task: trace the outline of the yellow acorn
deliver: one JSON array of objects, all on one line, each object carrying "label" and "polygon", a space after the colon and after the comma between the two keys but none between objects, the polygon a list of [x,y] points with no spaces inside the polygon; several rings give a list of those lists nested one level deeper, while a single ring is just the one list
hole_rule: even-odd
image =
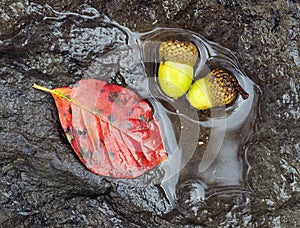
[{"label": "yellow acorn", "polygon": [[242,95],[243,99],[247,99],[249,95],[244,90],[238,83],[236,79],[232,75],[225,71],[220,69],[213,69],[209,74],[193,83],[187,95],[187,99],[192,106],[200,110],[208,109],[214,107],[227,105],[233,102],[236,98],[238,94]]},{"label": "yellow acorn", "polygon": [[193,80],[194,69],[193,68],[198,58],[198,51],[195,45],[190,42],[186,41],[173,40],[169,40],[162,43],[159,48],[159,55],[160,63],[158,71],[158,80],[161,90],[168,96],[175,99],[184,95],[188,91]]}]

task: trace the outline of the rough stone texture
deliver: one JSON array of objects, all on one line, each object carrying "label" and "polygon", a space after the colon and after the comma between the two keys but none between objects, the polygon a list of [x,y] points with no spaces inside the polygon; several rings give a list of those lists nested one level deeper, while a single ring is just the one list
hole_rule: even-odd
[{"label": "rough stone texture", "polygon": [[[300,192],[299,180],[300,160],[300,107],[299,103],[300,37],[300,5],[298,1],[286,0],[262,1],[200,0],[141,1],[137,0],[122,1],[116,0],[95,2],[90,0],[80,1],[51,1],[50,6],[59,11],[93,15],[94,9],[136,32],[145,31],[158,27],[175,27],[187,29],[200,33],[208,39],[217,42],[233,51],[236,55],[244,71],[261,88],[260,111],[254,135],[247,146],[247,155],[252,168],[248,176],[249,192],[228,197],[210,197],[197,206],[193,214],[187,214],[175,209],[166,214],[162,213],[170,206],[159,186],[142,186],[134,186],[101,178],[88,172],[76,159],[58,124],[53,102],[48,95],[36,92],[30,88],[34,81],[39,81],[48,86],[69,84],[81,78],[81,74],[94,59],[93,49],[100,55],[106,50],[98,50],[90,40],[105,36],[114,38],[112,43],[107,44],[106,48],[117,48],[125,43],[126,38],[123,33],[113,28],[105,28],[97,33],[89,32],[90,37],[80,37],[82,26],[86,29],[94,26],[84,22],[78,23],[78,27],[67,24],[62,20],[43,21],[44,15],[50,10],[42,7],[49,1],[21,1],[7,0],[0,3],[1,18],[0,23],[0,151],[0,224],[5,227],[34,226],[59,227],[59,226],[142,227],[193,227],[197,225],[210,226],[272,226],[295,227],[300,226],[299,212]],[[119,73],[114,64],[126,56],[126,50],[121,56],[107,57],[107,66],[105,72]],[[77,44],[83,39],[87,40],[85,48]],[[117,75],[116,82],[124,80]],[[135,73],[129,73],[129,77],[134,77]]]}]

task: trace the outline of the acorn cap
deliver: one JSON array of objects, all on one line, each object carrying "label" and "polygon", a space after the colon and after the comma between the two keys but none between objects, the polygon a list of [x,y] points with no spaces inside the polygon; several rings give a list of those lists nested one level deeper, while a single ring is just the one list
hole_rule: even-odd
[{"label": "acorn cap", "polygon": [[159,48],[159,57],[160,61],[164,62],[167,61],[171,61],[179,63],[186,64],[192,66],[194,66],[198,58],[198,52],[197,48],[193,43],[186,41],[173,40],[169,40],[169,41],[162,42],[162,43]]},{"label": "acorn cap", "polygon": [[230,74],[227,72],[223,70],[218,69],[214,69],[205,77],[206,83],[213,105],[217,106],[221,105],[225,105],[229,104],[235,100],[239,92],[236,88],[238,84],[237,80]]}]

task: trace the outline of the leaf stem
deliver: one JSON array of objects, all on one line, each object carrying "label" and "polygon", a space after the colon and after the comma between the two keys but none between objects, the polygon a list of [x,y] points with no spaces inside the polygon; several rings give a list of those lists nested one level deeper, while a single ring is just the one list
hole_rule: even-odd
[{"label": "leaf stem", "polygon": [[32,85],[33,88],[41,90],[47,92],[51,93],[54,91],[45,87],[40,86],[35,83]]},{"label": "leaf stem", "polygon": [[96,114],[95,113],[91,111],[87,108],[82,105],[75,100],[71,99],[69,96],[59,92],[57,89],[52,89],[52,90],[42,86],[40,86],[35,83],[31,86],[34,88],[42,91],[51,93],[52,95],[56,95],[60,97],[61,98],[63,98],[76,105],[84,110],[93,114],[99,117],[100,119],[101,117]]}]

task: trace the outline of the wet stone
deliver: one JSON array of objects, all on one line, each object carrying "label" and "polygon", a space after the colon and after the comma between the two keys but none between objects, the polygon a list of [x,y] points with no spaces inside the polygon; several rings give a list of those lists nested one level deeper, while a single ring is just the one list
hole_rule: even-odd
[{"label": "wet stone", "polygon": [[[8,0],[0,3],[0,162],[0,227],[53,227],[70,226],[85,227],[89,226],[108,227],[209,227],[213,226],[268,227],[300,227],[299,210],[300,137],[299,76],[300,60],[299,53],[300,27],[299,23],[300,5],[299,1],[213,1],[209,0],[197,1],[140,1],[136,0],[95,2],[89,1],[38,1]],[[130,86],[134,88],[143,87],[144,71],[132,58],[134,54],[125,48],[128,41],[126,33],[119,28],[109,23],[109,19],[104,17],[95,18],[100,13],[136,32],[148,31],[158,27],[173,27],[191,30],[231,50],[237,58],[243,70],[259,87],[259,114],[255,120],[254,133],[240,150],[239,159],[243,158],[245,150],[251,168],[242,189],[224,192],[195,185],[189,178],[195,174],[186,169],[181,175],[182,182],[191,184],[181,188],[182,192],[176,205],[171,204],[157,179],[163,174],[157,169],[135,180],[123,181],[100,177],[86,170],[76,157],[66,139],[61,136],[62,132],[54,103],[49,95],[34,91],[31,87],[34,82],[53,88],[73,84],[81,78],[95,78]],[[204,135],[202,148],[210,141],[204,129],[200,134]],[[198,153],[192,159],[196,162],[188,165],[195,168],[201,157]],[[220,173],[212,171],[211,180],[219,178]],[[178,132],[188,125],[175,123]],[[74,15],[68,16],[63,12],[73,12],[86,16]],[[239,132],[234,137],[235,139],[248,132]],[[205,119],[206,112],[197,114]],[[187,130],[192,138],[194,132]]]}]

